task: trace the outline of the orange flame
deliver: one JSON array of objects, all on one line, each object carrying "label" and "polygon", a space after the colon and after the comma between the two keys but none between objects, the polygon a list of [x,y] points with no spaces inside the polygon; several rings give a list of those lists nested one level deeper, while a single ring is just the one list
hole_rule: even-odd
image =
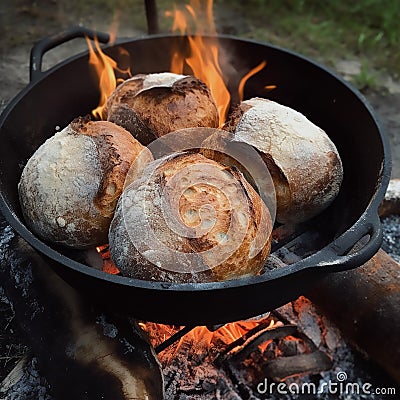
[{"label": "orange flame", "polygon": [[93,48],[92,44],[88,38],[86,38],[89,50],[89,63],[94,70],[99,80],[100,98],[98,107],[92,110],[92,114],[96,117],[101,119],[104,107],[110,94],[111,94],[116,87],[116,79],[114,71],[117,67],[117,63],[110,57],[104,54],[96,37],[94,41],[96,52]]},{"label": "orange flame", "polygon": [[121,11],[122,10],[117,9],[114,14],[109,31],[110,38],[109,42],[111,45],[115,43],[119,26]]},{"label": "orange flame", "polygon": [[[204,29],[208,27],[208,33],[215,35],[216,31],[213,15],[213,4],[212,0],[201,1],[199,0],[192,0],[190,5],[186,5],[184,11],[175,7],[173,13],[166,13],[167,16],[171,15],[174,17],[172,31],[179,31],[182,35],[187,33],[190,49],[190,55],[186,57],[179,49],[174,52],[170,68],[172,73],[183,74],[185,62],[190,67],[194,75],[208,86],[217,104],[220,126],[222,126],[226,118],[230,103],[230,94],[225,83],[219,61],[220,52],[217,38],[213,39],[206,43],[201,35],[205,33]],[[193,25],[196,33],[195,35],[191,34]]]},{"label": "orange flame", "polygon": [[[173,32],[178,32],[182,35],[187,34],[190,50],[190,55],[186,57],[179,49],[174,52],[170,67],[171,72],[182,74],[186,63],[191,69],[194,76],[201,80],[209,87],[217,105],[219,116],[219,125],[223,126],[230,106],[231,98],[230,94],[225,82],[220,64],[221,50],[219,47],[217,36],[206,43],[201,35],[205,33],[205,28],[207,28],[209,34],[216,35],[216,29],[213,14],[213,0],[191,0],[190,5],[186,5],[184,9],[178,9],[175,5],[173,12],[166,12],[166,15],[174,17],[172,28]],[[240,82],[238,92],[240,101],[243,100],[244,87],[248,79],[266,66],[266,62],[264,60],[256,67],[246,74]],[[196,33],[191,35],[193,27]]]},{"label": "orange flame", "polygon": [[[276,323],[268,317],[260,317],[255,319],[230,323],[226,324],[214,331],[210,331],[206,326],[197,326],[181,338],[171,354],[171,356],[180,350],[182,345],[189,343],[193,352],[200,354],[205,354],[214,346],[223,348],[240,338],[245,334],[256,327],[261,323],[265,326],[268,324],[267,329],[272,328]],[[149,335],[151,343],[155,347],[182,327],[174,327],[167,325],[152,323],[141,323],[140,325]],[[259,348],[263,348],[264,344],[260,344]],[[270,341],[265,344],[266,348]]]},{"label": "orange flame", "polygon": [[238,87],[239,100],[242,101],[243,99],[244,93],[244,89],[245,85],[250,77],[251,77],[263,69],[266,65],[267,64],[266,61],[262,61],[261,63],[246,74],[241,80]]},{"label": "orange flame", "polygon": [[[224,58],[219,46],[213,13],[213,0],[192,0],[180,10],[175,4],[173,12],[166,11],[165,15],[173,18],[172,32],[178,32],[182,35],[187,35],[190,51],[189,55],[185,55],[180,47],[173,53],[170,66],[170,71],[179,74],[183,74],[186,65],[192,70],[192,74],[205,83],[210,90],[216,102],[219,115],[219,125],[223,126],[229,110],[231,100],[231,96],[225,82],[220,62]],[[89,50],[89,63],[92,67],[99,81],[100,95],[99,105],[91,112],[94,116],[101,119],[108,98],[120,81],[116,77],[115,72],[132,77],[129,67],[125,69],[119,68],[115,60],[105,54],[102,50],[97,39],[94,40],[94,49],[90,40],[86,38]],[[241,79],[238,89],[238,99],[243,100],[244,87],[249,78],[267,66],[264,60]],[[110,34],[113,43],[118,26],[119,14],[115,14],[113,21]],[[268,85],[263,88],[269,90],[275,89],[275,85]],[[205,40],[203,36],[205,33],[212,34]],[[124,51],[121,47],[119,51]]]},{"label": "orange flame", "polygon": [[[116,71],[129,77],[132,75],[128,66],[126,69],[119,68],[116,61],[103,52],[96,37],[94,41],[95,50],[90,40],[86,37],[89,50],[89,63],[92,67],[98,80],[100,95],[99,105],[91,113],[97,118],[102,119],[105,106],[108,98],[115,89],[119,82],[116,77],[115,72]],[[127,54],[126,50],[120,48],[120,52],[124,52]],[[116,33],[112,33],[112,38]]]}]

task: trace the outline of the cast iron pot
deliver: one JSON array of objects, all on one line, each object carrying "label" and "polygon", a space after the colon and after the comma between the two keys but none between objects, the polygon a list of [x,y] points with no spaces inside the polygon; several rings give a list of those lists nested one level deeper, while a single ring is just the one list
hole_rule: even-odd
[{"label": "cast iron pot", "polygon": [[[255,316],[291,301],[317,283],[323,275],[356,267],[370,259],[380,246],[382,238],[377,209],[384,195],[390,177],[390,160],[388,143],[370,107],[362,96],[347,83],[323,66],[296,53],[263,43],[226,36],[219,36],[219,43],[229,52],[232,67],[245,73],[265,59],[268,63],[267,68],[251,78],[246,85],[245,98],[266,96],[263,86],[273,84],[278,87],[268,94],[268,98],[298,110],[326,131],[338,148],[344,167],[344,181],[337,199],[329,208],[310,223],[304,240],[297,242],[307,247],[309,256],[286,267],[267,271],[259,276],[215,283],[191,284],[176,284],[142,281],[104,273],[79,262],[75,253],[42,241],[26,227],[19,204],[17,187],[23,167],[35,150],[60,127],[64,127],[75,117],[89,113],[98,104],[99,92],[88,65],[88,54],[84,53],[70,58],[45,72],[41,71],[42,56],[49,49],[74,37],[94,34],[83,28],[77,28],[44,40],[34,47],[31,57],[31,82],[7,107],[0,118],[0,209],[11,225],[22,237],[47,258],[50,266],[64,279],[91,299],[111,307],[115,311],[128,314],[143,320],[186,325],[217,324]],[[131,53],[133,73],[161,72],[169,70],[173,46],[178,45],[185,51],[187,44],[187,37],[156,35],[148,37],[121,41],[116,45],[107,47],[105,52],[118,60],[120,56],[119,46]],[[102,41],[107,41],[107,34],[97,34]],[[212,38],[205,36],[206,44]]]}]

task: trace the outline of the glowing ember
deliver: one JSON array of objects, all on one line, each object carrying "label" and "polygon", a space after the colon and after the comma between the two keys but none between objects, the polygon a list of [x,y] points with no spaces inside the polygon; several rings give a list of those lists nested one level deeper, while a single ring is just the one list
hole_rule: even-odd
[{"label": "glowing ember", "polygon": [[120,272],[113,262],[110,255],[109,246],[108,244],[96,247],[96,251],[101,255],[103,262],[102,270],[110,274],[119,274]]},{"label": "glowing ember", "polygon": [[[191,343],[191,347],[195,353],[202,354],[206,354],[211,351],[222,349],[226,346],[230,345],[242,337],[250,331],[258,327],[265,329],[272,329],[276,323],[267,316],[255,319],[230,323],[224,325],[214,331],[210,331],[206,326],[199,326],[194,328],[179,340],[171,354],[178,352],[181,347],[186,343]],[[140,325],[149,335],[152,344],[155,348],[179,330],[183,327],[176,327],[168,325],[149,323],[140,323]],[[270,341],[265,344],[263,343],[258,347],[262,350],[267,347]]]},{"label": "glowing ember", "polygon": [[[273,340],[268,340],[258,345],[258,349],[259,349],[262,354],[267,348],[272,341]],[[268,328],[272,328],[275,324],[275,321],[272,319]]]},{"label": "glowing ember", "polygon": [[264,353],[264,352],[273,341],[274,340],[270,339],[259,345],[258,346],[259,351],[262,353]]}]

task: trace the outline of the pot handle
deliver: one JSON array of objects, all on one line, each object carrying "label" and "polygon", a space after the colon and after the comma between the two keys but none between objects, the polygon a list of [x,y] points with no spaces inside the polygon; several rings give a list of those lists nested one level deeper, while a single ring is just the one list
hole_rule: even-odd
[{"label": "pot handle", "polygon": [[353,227],[335,240],[329,245],[314,255],[319,254],[324,261],[316,264],[319,266],[326,267],[327,272],[337,272],[346,270],[360,266],[368,261],[379,249],[382,243],[382,229],[377,210],[369,210]]},{"label": "pot handle", "polygon": [[382,241],[382,232],[381,223],[378,214],[377,209],[373,209],[367,211],[352,228],[340,236],[330,244],[319,251],[308,257],[304,258],[293,264],[296,271],[315,267],[319,270],[325,272],[338,272],[348,270],[362,265],[372,258],[372,257],[380,248]]},{"label": "pot handle", "polygon": [[31,83],[39,79],[43,75],[42,66],[42,59],[44,54],[49,50],[57,46],[76,38],[81,37],[81,38],[88,37],[93,40],[97,38],[100,43],[108,43],[110,39],[110,35],[107,33],[99,32],[80,26],[70,28],[66,31],[45,38],[36,43],[33,47],[30,54],[30,67],[29,65],[30,79]]}]

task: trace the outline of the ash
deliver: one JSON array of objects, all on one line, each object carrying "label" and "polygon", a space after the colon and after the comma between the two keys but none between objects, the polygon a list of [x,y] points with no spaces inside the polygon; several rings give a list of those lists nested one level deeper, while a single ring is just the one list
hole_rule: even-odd
[{"label": "ash", "polygon": [[[263,351],[257,349],[248,354],[246,359],[238,363],[233,360],[220,364],[215,362],[216,352],[221,351],[222,347],[211,345],[207,351],[191,339],[183,338],[178,349],[170,348],[159,355],[166,383],[166,399],[183,400],[206,400],[210,399],[231,400],[249,399],[254,400],[310,400],[360,400],[364,399],[379,400],[374,394],[365,394],[359,388],[359,393],[344,389],[333,393],[334,390],[328,390],[330,383],[339,385],[338,377],[344,373],[346,378],[343,382],[343,387],[357,385],[361,389],[365,383],[377,388],[383,384],[387,387],[394,386],[392,382],[386,380],[384,375],[374,369],[366,358],[351,347],[341,336],[338,330],[324,317],[317,314],[317,309],[305,298],[301,298],[283,307],[278,311],[285,321],[296,322],[303,333],[308,330],[317,332],[322,325],[321,335],[312,335],[314,339],[307,339],[308,345],[297,347],[297,353],[303,353],[306,347],[312,346],[327,353],[332,360],[332,367],[325,371],[321,370],[310,374],[302,373],[280,380],[276,378],[265,377],[263,366],[275,357],[285,357],[283,347],[277,352],[278,347],[286,343],[285,339],[274,341]],[[295,387],[299,388],[298,392],[287,390],[286,394],[276,390],[276,385],[281,381],[285,384],[286,389]],[[266,394],[260,393],[257,386],[263,382],[272,389]],[[303,313],[319,321],[320,327],[306,319],[301,317]],[[307,393],[307,385],[312,385],[316,393]],[[286,351],[291,350],[286,346]],[[273,390],[271,384],[275,385]]]},{"label": "ash", "polygon": [[398,262],[400,262],[400,215],[394,215],[382,219],[383,239],[382,249],[386,251],[390,256]]},{"label": "ash", "polygon": [[54,400],[48,393],[49,391],[47,382],[40,374],[37,364],[37,360],[34,357],[30,359],[21,360],[21,368],[17,372],[13,371],[15,375],[10,374],[8,377],[10,378],[10,385],[4,384],[5,380],[0,390],[0,399],[15,400],[35,399],[40,400]]}]

